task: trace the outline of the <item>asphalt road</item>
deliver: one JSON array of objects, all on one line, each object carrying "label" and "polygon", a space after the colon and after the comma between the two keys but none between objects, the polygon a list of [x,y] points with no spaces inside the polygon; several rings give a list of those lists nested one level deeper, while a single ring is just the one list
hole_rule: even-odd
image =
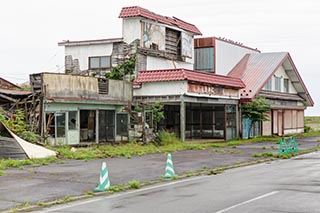
[{"label": "asphalt road", "polygon": [[221,174],[212,176],[204,176],[167,183],[111,196],[103,196],[71,203],[43,210],[37,212],[70,212],[74,213],[105,212],[121,213],[128,212],[133,213],[137,212],[142,213],[185,212],[183,213],[196,212],[210,213],[217,212],[243,213],[286,212],[320,212],[320,152],[300,156],[289,160],[280,160],[262,164],[229,170]]}]

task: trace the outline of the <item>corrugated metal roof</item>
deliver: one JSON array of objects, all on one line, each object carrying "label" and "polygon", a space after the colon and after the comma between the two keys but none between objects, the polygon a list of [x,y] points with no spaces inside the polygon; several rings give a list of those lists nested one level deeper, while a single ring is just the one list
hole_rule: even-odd
[{"label": "corrugated metal roof", "polygon": [[0,93],[8,95],[17,95],[15,96],[19,95],[23,96],[27,95],[31,95],[32,93],[31,91],[27,91],[15,90],[4,89],[0,89]]},{"label": "corrugated metal roof", "polygon": [[[298,93],[302,93],[306,94],[306,103],[311,106],[313,105],[313,101],[306,88],[297,70],[294,65],[292,60],[288,52],[276,52],[274,53],[256,53],[246,54],[241,60],[227,75],[233,77],[240,78],[244,83],[246,85],[244,89],[240,90],[241,98],[246,99],[251,99],[255,97],[261,90],[268,80],[277,70],[281,66],[286,62],[287,69],[293,69],[295,78],[299,81],[299,87],[297,86],[295,87]],[[290,66],[290,68],[287,67]]]},{"label": "corrugated metal roof", "polygon": [[123,7],[120,13],[119,18],[139,17],[142,17],[147,18],[154,21],[169,25],[176,26],[182,29],[193,33],[198,35],[202,35],[198,28],[194,25],[181,20],[175,17],[172,17],[172,18],[156,14],[146,9],[142,8],[138,6],[133,6],[129,7]]},{"label": "corrugated metal roof", "polygon": [[213,74],[202,72],[192,70],[182,69],[167,69],[165,70],[158,70],[140,71],[137,78],[134,83],[160,82],[167,81],[180,81],[185,80],[190,81],[215,85],[219,85],[231,87],[236,88],[244,88],[245,86],[243,82],[238,78],[231,77]]}]

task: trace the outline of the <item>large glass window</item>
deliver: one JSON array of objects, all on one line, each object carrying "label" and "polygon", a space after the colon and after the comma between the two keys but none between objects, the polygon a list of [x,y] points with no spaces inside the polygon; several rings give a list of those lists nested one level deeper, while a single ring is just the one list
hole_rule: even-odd
[{"label": "large glass window", "polygon": [[109,56],[99,56],[97,57],[89,57],[89,69],[106,69],[111,67],[111,57]]}]

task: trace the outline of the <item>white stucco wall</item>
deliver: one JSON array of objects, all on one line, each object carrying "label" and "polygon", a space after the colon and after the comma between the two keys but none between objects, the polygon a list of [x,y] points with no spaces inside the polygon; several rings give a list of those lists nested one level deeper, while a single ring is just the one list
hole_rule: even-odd
[{"label": "white stucco wall", "polygon": [[187,92],[187,81],[169,81],[167,82],[160,82],[144,83],[141,88],[133,90],[133,95],[136,96],[158,96],[175,95],[179,95],[183,94]]},{"label": "white stucco wall", "polygon": [[[284,87],[284,79],[289,79],[289,93],[296,94],[297,94],[297,92],[289,78],[283,66],[280,66],[276,72],[275,71],[274,75],[281,78],[281,92],[285,92]],[[273,76],[272,88],[273,92],[275,89],[275,81]]]},{"label": "white stucco wall", "polygon": [[215,52],[216,56],[214,57],[216,58],[215,65],[216,63],[215,69],[215,73],[224,75],[228,73],[243,57],[245,54],[250,53],[257,53],[257,51],[244,47],[243,47],[223,41],[216,39],[215,42]]},{"label": "white stucco wall", "polygon": [[124,42],[128,43],[129,44],[135,40],[137,39],[141,39],[141,31],[142,33],[141,24],[141,18],[125,18],[123,19],[122,30],[122,35]]},{"label": "white stucco wall", "polygon": [[111,56],[113,48],[113,44],[111,43],[109,44],[97,44],[85,45],[69,46],[65,46],[65,55],[71,55],[73,59],[77,59],[79,60],[80,70],[87,70],[89,65],[89,57],[96,56]]},{"label": "white stucco wall", "polygon": [[170,60],[148,56],[147,59],[147,70],[151,70],[166,69],[174,69],[176,65],[176,68],[178,68],[193,69],[193,63],[182,62],[174,61],[174,62]]}]

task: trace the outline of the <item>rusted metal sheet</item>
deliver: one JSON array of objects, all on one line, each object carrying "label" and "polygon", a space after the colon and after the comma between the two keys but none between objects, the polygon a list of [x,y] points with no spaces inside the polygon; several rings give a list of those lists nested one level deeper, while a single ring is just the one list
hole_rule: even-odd
[{"label": "rusted metal sheet", "polygon": [[199,48],[210,47],[214,47],[215,45],[215,37],[208,37],[206,38],[195,38],[194,41],[194,48]]}]

